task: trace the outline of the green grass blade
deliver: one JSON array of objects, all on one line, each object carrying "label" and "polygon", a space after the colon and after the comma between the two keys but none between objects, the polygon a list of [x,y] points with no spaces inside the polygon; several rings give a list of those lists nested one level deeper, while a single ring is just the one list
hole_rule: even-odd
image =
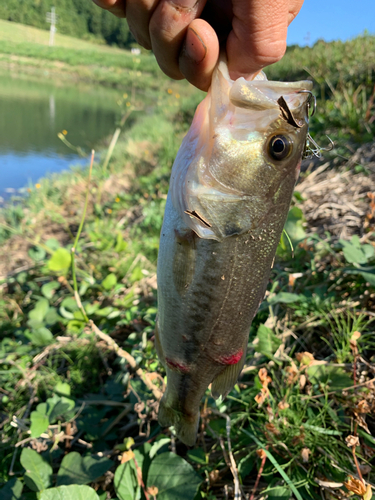
[{"label": "green grass blade", "polygon": [[242,432],[246,434],[256,443],[258,447],[262,448],[266,454],[267,457],[277,470],[291,490],[294,494],[297,500],[304,500],[296,488],[293,483],[281,467],[273,456],[257,438],[246,430],[242,428]]}]

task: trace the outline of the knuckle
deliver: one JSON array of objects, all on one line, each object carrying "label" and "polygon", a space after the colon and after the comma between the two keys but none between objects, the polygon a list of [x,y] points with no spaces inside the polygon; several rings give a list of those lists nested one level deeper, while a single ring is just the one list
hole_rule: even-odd
[{"label": "knuckle", "polygon": [[265,39],[260,41],[254,45],[253,60],[261,66],[263,66],[275,63],[282,59],[285,53],[286,49],[286,40],[269,40]]},{"label": "knuckle", "polygon": [[165,60],[159,60],[161,59],[156,56],[159,66],[164,73],[170,78],[171,78],[175,80],[179,80],[184,78],[179,69],[177,65],[173,65],[164,61]]},{"label": "knuckle", "polygon": [[141,32],[136,29],[132,22],[128,19],[128,23],[129,29],[136,42],[147,50],[151,50],[151,43],[149,37],[144,36]]},{"label": "knuckle", "polygon": [[164,43],[171,43],[174,37],[171,28],[171,26],[167,24],[161,23],[159,19],[154,19],[155,15],[150,22],[149,29],[151,38],[158,40],[160,40]]}]

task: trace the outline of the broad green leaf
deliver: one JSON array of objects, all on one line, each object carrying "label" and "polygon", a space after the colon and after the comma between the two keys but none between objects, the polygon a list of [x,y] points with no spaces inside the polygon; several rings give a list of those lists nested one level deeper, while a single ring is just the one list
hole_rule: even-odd
[{"label": "broad green leaf", "polygon": [[267,299],[267,302],[271,305],[278,303],[292,303],[304,301],[307,299],[304,295],[299,295],[294,293],[284,292],[280,292],[275,295],[274,295]]},{"label": "broad green leaf", "polygon": [[47,415],[47,409],[48,407],[46,402],[43,402],[38,404],[36,409],[39,413]]},{"label": "broad green leaf", "polygon": [[142,477],[145,484],[147,484],[147,480],[149,467],[151,462],[149,454],[151,448],[151,444],[150,443],[146,443],[140,447],[134,449],[133,451],[135,456],[134,458],[136,461],[139,468],[141,469],[142,473]]},{"label": "broad green leaf", "polygon": [[[149,453],[150,458],[152,459],[159,453],[161,449],[166,447],[167,446],[168,446],[171,441],[170,438],[162,438],[155,442],[152,446]],[[163,451],[167,451],[165,448]]]},{"label": "broad green leaf", "polygon": [[197,492],[199,487],[202,482],[202,478],[196,473],[191,465],[179,456],[171,452],[167,452],[156,456],[151,463],[148,474],[147,487],[156,486],[158,489],[157,500],[192,500]]},{"label": "broad green leaf", "polygon": [[88,316],[92,315],[100,308],[100,304],[98,303],[87,303],[85,306],[86,312]]},{"label": "broad green leaf", "polygon": [[0,489],[0,499],[3,500],[17,500],[21,499],[22,492],[23,488],[23,483],[20,481],[15,477],[14,477],[8,481],[5,485],[5,486]]},{"label": "broad green leaf", "polygon": [[80,321],[76,319],[73,319],[69,321],[66,327],[68,333],[78,334],[82,332],[86,325],[86,322],[84,321]]},{"label": "broad green leaf", "polygon": [[60,244],[58,240],[54,238],[49,238],[45,243],[47,247],[54,251],[60,248]]},{"label": "broad green leaf", "polygon": [[369,244],[361,244],[359,237],[355,234],[351,239],[351,241],[348,241],[341,239],[339,241],[343,248],[343,253],[346,260],[349,263],[365,264],[371,259],[375,256],[375,250],[373,246]]},{"label": "broad green leaf", "polygon": [[40,327],[32,330],[32,335],[31,340],[34,345],[39,346],[44,346],[50,344],[53,340],[53,335],[50,330],[44,327]]},{"label": "broad green leaf", "polygon": [[367,260],[366,256],[360,247],[355,246],[348,242],[341,240],[340,239],[340,243],[342,243],[343,247],[343,253],[346,260],[349,263],[366,264]]},{"label": "broad green leaf", "polygon": [[82,297],[84,296],[90,286],[90,283],[83,281],[82,281],[80,285],[79,291],[79,295]]},{"label": "broad green leaf", "polygon": [[49,303],[47,299],[45,298],[40,298],[36,303],[33,309],[29,312],[28,317],[29,315],[29,320],[32,320],[37,323],[42,323],[48,311],[49,307]]},{"label": "broad green leaf", "polygon": [[25,284],[28,279],[29,276],[27,272],[24,271],[17,274],[15,278],[17,282],[21,284],[21,285]]},{"label": "broad green leaf", "polygon": [[267,495],[268,500],[289,500],[291,497],[291,492],[289,488],[284,486],[281,486],[277,487],[271,488],[262,492],[262,493],[266,493]]},{"label": "broad green leaf", "polygon": [[142,279],[143,277],[143,275],[141,267],[138,266],[134,268],[130,277],[130,282],[133,283]]},{"label": "broad green leaf", "polygon": [[281,340],[277,338],[271,329],[262,324],[259,326],[256,337],[258,339],[258,343],[255,346],[255,350],[268,357],[272,358],[277,349],[281,345]]},{"label": "broad green leaf", "polygon": [[219,435],[223,436],[226,435],[226,420],[223,418],[218,418],[214,420],[211,420],[210,425],[208,430],[207,428],[207,433],[212,437]]},{"label": "broad green leaf", "polygon": [[99,410],[98,407],[90,406],[85,408],[82,412],[77,418],[76,422],[77,422],[78,429],[84,431],[88,440],[93,440],[97,439],[103,431],[103,427],[100,423],[106,415],[109,410],[108,407]]},{"label": "broad green leaf", "polygon": [[302,240],[306,237],[306,233],[303,227],[304,218],[302,210],[294,205],[289,211],[287,219],[284,228],[293,243]]},{"label": "broad green leaf", "polygon": [[47,312],[47,313],[44,318],[44,323],[47,325],[54,325],[60,321],[62,320],[62,318],[58,313],[55,307],[50,307]]},{"label": "broad green leaf", "polygon": [[113,461],[105,457],[100,457],[91,455],[83,457],[77,452],[69,452],[63,459],[57,475],[57,485],[82,484],[86,484],[94,481],[108,471],[113,464]]},{"label": "broad green leaf", "polygon": [[42,248],[38,246],[33,246],[28,250],[28,254],[31,259],[37,262],[43,260],[46,256],[46,251]]},{"label": "broad green leaf", "polygon": [[79,321],[83,321],[84,319],[83,312],[82,314],[81,310],[80,310],[73,312],[74,319]]},{"label": "broad green leaf", "polygon": [[51,398],[47,398],[47,414],[49,417],[50,423],[54,423],[55,420],[59,417],[65,416],[75,408],[75,401],[69,398],[62,396],[62,397],[55,395]]},{"label": "broad green leaf", "polygon": [[94,489],[88,486],[76,485],[71,485],[69,486],[62,486],[45,490],[40,494],[39,500],[99,500],[99,496],[97,494]]},{"label": "broad green leaf", "polygon": [[52,472],[52,468],[49,463],[44,460],[36,451],[29,448],[24,448],[21,454],[20,461],[26,472],[24,477],[25,483],[32,491],[41,491],[49,487],[51,483]]},{"label": "broad green leaf", "polygon": [[52,256],[48,262],[48,268],[52,271],[58,272],[62,271],[66,271],[69,267],[71,263],[71,257],[70,253],[67,249],[63,248],[57,248],[52,255]]},{"label": "broad green leaf", "polygon": [[31,424],[30,430],[31,432],[31,438],[35,438],[39,437],[42,433],[46,431],[49,425],[49,421],[48,416],[38,411],[33,411],[30,416]]},{"label": "broad green leaf", "polygon": [[238,465],[238,471],[242,479],[242,480],[246,478],[252,470],[256,463],[256,459],[253,453],[248,455],[241,459]]},{"label": "broad green leaf", "polygon": [[72,297],[67,297],[62,301],[61,305],[65,308],[72,312],[73,312],[79,309],[76,300]]},{"label": "broad green leaf", "polygon": [[51,282],[44,284],[41,289],[42,293],[47,299],[51,299],[57,289],[60,288],[60,283],[57,281],[51,281]]},{"label": "broad green leaf", "polygon": [[375,274],[370,273],[366,272],[361,272],[360,274],[370,285],[375,286]]},{"label": "broad green leaf", "polygon": [[66,297],[61,303],[59,311],[60,313],[64,318],[73,320],[74,319],[74,312],[78,311],[80,309],[79,308],[74,298],[70,297]]},{"label": "broad green leaf", "polygon": [[119,253],[125,250],[127,246],[127,242],[125,242],[123,238],[122,233],[118,232],[120,233],[117,233],[116,240],[115,252]]},{"label": "broad green leaf", "polygon": [[366,266],[368,267],[349,268],[343,269],[343,271],[348,273],[349,274],[358,274],[362,276],[366,281],[370,283],[370,285],[375,286],[375,267],[371,266]]},{"label": "broad green leaf", "polygon": [[115,490],[119,500],[134,500],[139,497],[140,491],[137,479],[136,474],[135,466],[133,461],[130,461],[120,465],[116,470],[114,478],[114,484]]},{"label": "broad green leaf", "polygon": [[54,392],[64,396],[70,396],[71,394],[71,389],[68,383],[60,382],[56,384],[54,388]]},{"label": "broad green leaf", "polygon": [[330,390],[341,390],[345,388],[353,386],[353,381],[350,377],[342,368],[333,366],[325,365],[314,365],[307,368],[307,373],[311,382],[314,384],[319,383],[328,386]]},{"label": "broad green leaf", "polygon": [[[109,316],[114,310],[115,309],[111,306],[108,306],[97,310],[96,313],[98,316],[105,317],[109,317]],[[117,308],[115,311],[118,312]]]},{"label": "broad green leaf", "polygon": [[375,256],[375,248],[373,245],[369,244],[364,244],[363,246],[362,244],[362,249],[368,261],[374,258]]},{"label": "broad green leaf", "polygon": [[109,290],[113,289],[117,283],[117,279],[115,274],[114,273],[110,273],[112,274],[107,275],[105,279],[102,281],[102,285],[104,289],[108,291]]}]

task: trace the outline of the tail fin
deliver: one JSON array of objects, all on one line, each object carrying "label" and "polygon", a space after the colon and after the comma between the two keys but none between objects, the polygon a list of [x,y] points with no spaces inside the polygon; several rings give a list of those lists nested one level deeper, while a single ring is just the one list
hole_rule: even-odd
[{"label": "tail fin", "polygon": [[192,415],[188,415],[178,411],[168,404],[166,396],[167,392],[160,401],[158,419],[160,426],[165,427],[174,426],[177,436],[183,443],[189,446],[193,446],[195,444],[197,436],[199,420],[199,411],[198,411]]}]

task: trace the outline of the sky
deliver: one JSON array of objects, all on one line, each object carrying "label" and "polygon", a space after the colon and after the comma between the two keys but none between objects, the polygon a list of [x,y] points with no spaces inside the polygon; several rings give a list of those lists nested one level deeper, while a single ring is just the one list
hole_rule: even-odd
[{"label": "sky", "polygon": [[326,42],[340,39],[344,41],[363,33],[365,29],[375,36],[375,0],[305,0],[303,5],[298,15],[289,27],[287,41],[288,45],[296,44],[301,45],[312,45],[319,39],[324,39]]}]

